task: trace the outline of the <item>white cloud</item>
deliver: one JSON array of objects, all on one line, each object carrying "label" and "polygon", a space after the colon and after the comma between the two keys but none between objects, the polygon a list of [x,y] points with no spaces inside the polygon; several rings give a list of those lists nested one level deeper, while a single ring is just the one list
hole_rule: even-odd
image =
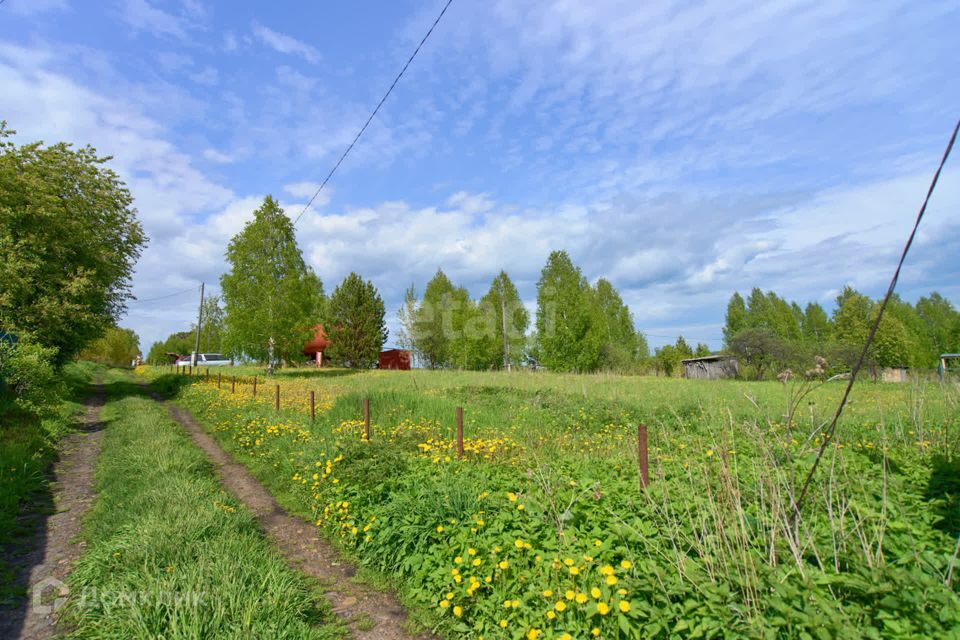
[{"label": "white cloud", "polygon": [[182,39],[186,37],[190,24],[182,17],[157,8],[147,0],[123,0],[121,8],[121,18],[136,31],[144,31],[157,36],[171,36]]},{"label": "white cloud", "polygon": [[234,162],[237,158],[236,154],[225,153],[212,148],[208,148],[203,151],[204,158],[218,164],[228,164]]},{"label": "white cloud", "polygon": [[319,63],[321,56],[316,48],[293,37],[273,30],[254,22],[252,28],[254,36],[264,44],[278,52],[300,56],[309,62],[315,64]]},{"label": "white cloud", "polygon": [[190,79],[199,84],[210,87],[217,85],[219,81],[219,74],[216,68],[208,66],[201,71],[190,75]]}]

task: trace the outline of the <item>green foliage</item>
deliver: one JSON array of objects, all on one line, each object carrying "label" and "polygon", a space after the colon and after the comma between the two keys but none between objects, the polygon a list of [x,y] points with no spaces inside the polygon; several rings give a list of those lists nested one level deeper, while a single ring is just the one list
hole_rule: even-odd
[{"label": "green foliage", "polygon": [[329,302],[327,330],[330,342],[327,353],[333,362],[352,368],[369,368],[375,364],[388,334],[385,322],[385,309],[383,301],[371,281],[364,281],[357,273],[350,273],[334,291]]},{"label": "green foliage", "polygon": [[412,315],[412,325],[409,337],[424,365],[430,368],[440,368],[449,366],[451,359],[451,345],[453,329],[452,307],[455,287],[446,275],[440,269],[428,283],[422,299],[417,305]]},{"label": "green foliage", "polygon": [[92,343],[80,354],[80,358],[114,366],[130,366],[140,353],[139,338],[133,330],[115,327],[109,327],[103,336]]},{"label": "green foliage", "polygon": [[62,142],[45,148],[41,142],[18,146],[6,139],[14,133],[0,122],[0,283],[0,326],[15,333],[30,333],[40,345],[56,348],[56,364],[65,363],[117,321],[125,309],[134,264],[147,240],[136,217],[132,196],[117,175],[106,166],[109,158],[98,156],[92,147],[76,149]]},{"label": "green foliage", "polygon": [[237,355],[244,355],[262,362],[295,361],[300,360],[303,344],[312,336],[312,327],[323,319],[324,299],[322,282],[305,263],[296,241],[293,225],[273,198],[267,195],[262,206],[254,212],[254,218],[230,242],[226,253],[230,271],[220,278],[226,318],[225,350]]},{"label": "green foliage", "polygon": [[639,365],[648,356],[648,349],[645,341],[635,328],[632,315],[617,291],[608,280],[600,278],[594,288],[594,299],[597,310],[599,326],[603,341],[600,351],[600,368],[608,370],[624,372],[635,371]]},{"label": "green foliage", "polygon": [[[218,296],[209,296],[204,298],[202,309],[202,325],[200,335],[200,353],[223,353],[223,341],[225,330],[225,315]],[[195,337],[197,325],[193,324],[190,331]],[[195,340],[188,352],[192,353],[196,344]]]},{"label": "green foliage", "polygon": [[[795,303],[788,303],[772,292],[752,291],[746,304],[737,292],[733,295],[728,306],[724,335],[726,348],[741,355],[748,348],[757,364],[749,375],[768,375],[790,367],[801,370],[817,355],[826,356],[837,372],[849,370],[857,360],[879,310],[879,304],[847,285],[836,298],[832,318],[818,303],[809,303],[803,310]],[[960,316],[948,301],[935,292],[928,298],[920,298],[914,307],[896,295],[891,297],[865,362],[868,368],[909,366],[924,369],[934,368],[940,353],[957,348],[960,335]],[[737,336],[746,331],[750,331],[738,340]]]},{"label": "green foliage", "polygon": [[187,355],[193,352],[195,345],[195,335],[190,332],[177,332],[172,334],[165,340],[161,342],[154,342],[150,349],[147,358],[147,362],[154,365],[163,364],[170,364],[170,359],[166,354],[171,353],[179,355],[177,356]]},{"label": "green foliage", "polygon": [[[790,433],[779,420],[792,387],[778,384],[671,380],[632,377],[418,371],[363,373],[337,378],[338,395],[331,409],[312,422],[294,408],[277,417],[269,405],[253,403],[200,382],[185,390],[183,399],[237,457],[362,564],[385,573],[445,637],[521,638],[538,628],[542,638],[589,637],[596,627],[601,637],[852,638],[954,637],[960,630],[959,576],[947,577],[956,539],[954,518],[958,419],[955,388],[936,385],[857,385],[822,474],[817,474],[798,529],[787,524],[796,482],[818,448],[817,429],[835,408],[844,385],[826,384],[815,391]],[[649,425],[652,485],[641,492],[636,473],[636,423]],[[466,407],[467,459],[452,456],[454,407]],[[360,439],[359,398],[370,396],[373,410],[372,442]],[[289,376],[301,396],[311,379]],[[329,392],[331,379],[318,375],[313,387]]]},{"label": "green foliage", "polygon": [[599,365],[603,337],[593,292],[586,279],[564,251],[554,251],[549,256],[537,285],[537,310],[536,327],[539,345],[540,363],[549,369],[557,371],[594,371]]},{"label": "green foliage", "polygon": [[36,412],[59,401],[57,373],[54,364],[56,356],[56,348],[42,346],[23,336],[18,342],[0,341],[0,416],[13,405],[22,411]]},{"label": "green foliage", "polygon": [[506,272],[502,271],[493,280],[488,291],[479,303],[478,312],[481,318],[477,331],[484,339],[481,346],[482,351],[478,368],[483,369],[497,369],[504,367],[504,327],[506,327],[507,342],[509,354],[508,362],[514,367],[523,363],[527,332],[530,322],[529,315],[520,298],[518,291]]}]

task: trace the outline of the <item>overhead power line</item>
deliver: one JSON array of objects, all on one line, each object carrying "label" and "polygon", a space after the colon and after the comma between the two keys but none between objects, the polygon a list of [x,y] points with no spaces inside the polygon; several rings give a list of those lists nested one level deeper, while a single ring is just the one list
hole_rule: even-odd
[{"label": "overhead power line", "polygon": [[360,138],[389,96],[437,25],[444,15],[453,0],[448,0],[422,39],[408,59],[355,137],[326,176],[316,191],[293,222],[293,226],[296,226],[300,219],[305,214]]},{"label": "overhead power line", "polygon": [[195,286],[188,289],[167,294],[151,298],[145,299],[138,299],[134,300],[134,303],[139,304],[151,302],[169,298],[181,295],[187,293],[196,291],[197,287]]},{"label": "overhead power line", "polygon": [[939,178],[956,140],[960,126],[960,120],[958,120],[934,175],[915,221],[911,232],[905,244],[897,266],[890,281],[888,289],[868,334],[858,360],[852,370],[847,386],[829,425],[824,432],[822,441],[816,457],[807,474],[795,503],[791,520],[794,521],[799,517],[802,504],[808,492],[815,473],[837,429],[838,422],[879,326],[888,303],[893,294],[902,269]]}]

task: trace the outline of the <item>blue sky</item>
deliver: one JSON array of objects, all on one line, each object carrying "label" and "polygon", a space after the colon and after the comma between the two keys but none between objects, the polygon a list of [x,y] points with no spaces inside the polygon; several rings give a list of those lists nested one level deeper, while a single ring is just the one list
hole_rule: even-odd
[{"label": "blue sky", "polygon": [[[406,285],[422,288],[438,267],[479,297],[502,267],[532,305],[539,271],[551,249],[567,249],[591,281],[604,276],[616,284],[654,346],[682,335],[718,348],[725,305],[732,292],[759,286],[797,300],[829,303],[845,283],[876,296],[881,294],[960,109],[957,38],[960,8],[955,2],[686,2],[457,0],[354,151],[297,229],[302,250],[330,290],[351,270],[373,280],[385,297],[391,322]],[[129,184],[151,242],[137,268],[133,291],[144,300],[205,283],[216,294],[226,244],[268,192],[294,217],[343,151],[438,12],[444,2],[231,2],[207,0],[8,0],[0,6],[0,113],[22,140],[72,141],[114,156],[113,166]],[[935,289],[960,303],[960,167],[955,160],[945,173],[900,285],[908,300]],[[153,302],[133,302],[123,324],[138,331],[143,345],[189,326],[197,303],[192,293]]]}]

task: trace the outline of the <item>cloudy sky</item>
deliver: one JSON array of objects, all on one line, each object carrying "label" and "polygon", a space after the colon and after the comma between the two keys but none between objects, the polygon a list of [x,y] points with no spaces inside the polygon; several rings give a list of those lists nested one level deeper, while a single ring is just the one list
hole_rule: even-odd
[{"label": "cloudy sky", "polygon": [[[422,287],[439,267],[479,297],[499,270],[506,269],[531,304],[540,270],[551,249],[566,249],[591,281],[605,276],[618,287],[654,346],[683,336],[719,348],[725,303],[733,291],[759,286],[799,300],[829,303],[845,283],[877,296],[884,288],[960,109],[959,4],[952,2],[659,1],[457,0],[351,155],[298,227],[299,245],[330,291],[351,270],[373,280],[387,301],[391,325],[405,286]],[[130,187],[151,242],[136,270],[133,302],[123,324],[137,330],[144,345],[188,327],[196,311],[197,283],[217,293],[225,246],[266,194],[275,195],[294,218],[355,134],[445,1],[271,2],[211,0],[8,0],[0,5],[0,114],[24,141],[89,143],[106,155]],[[935,289],[960,303],[960,157],[944,176],[900,283],[909,300]]]}]

